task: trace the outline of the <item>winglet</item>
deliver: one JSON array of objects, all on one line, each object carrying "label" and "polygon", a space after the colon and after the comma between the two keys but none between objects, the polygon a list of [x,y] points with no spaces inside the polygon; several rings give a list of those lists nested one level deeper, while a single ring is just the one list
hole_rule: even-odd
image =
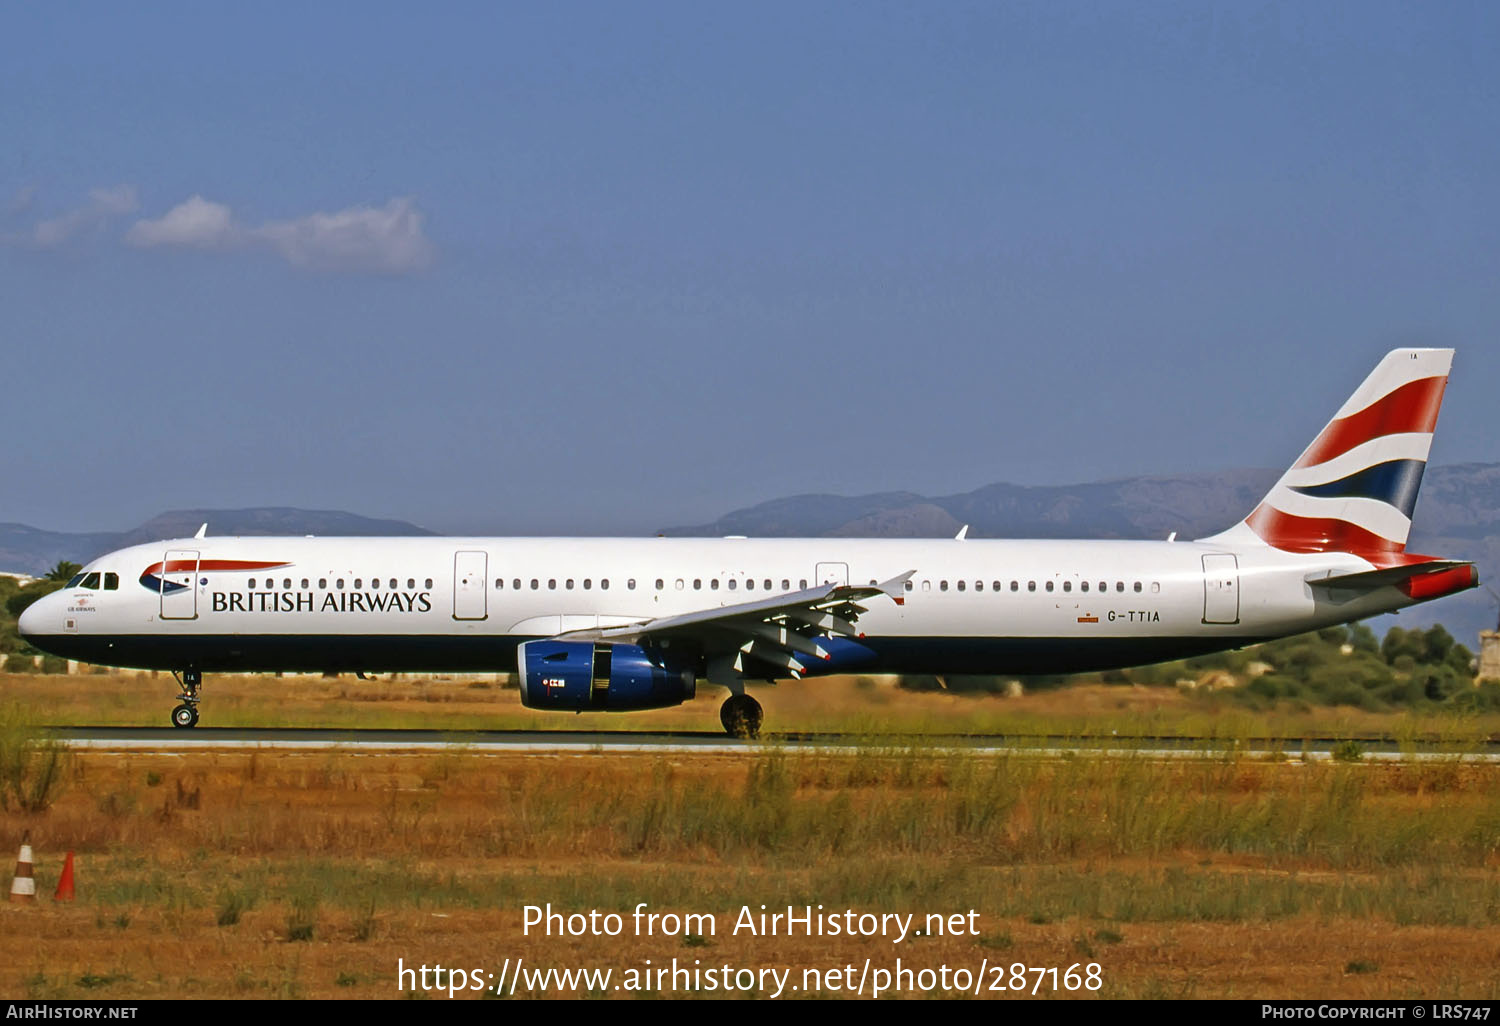
[{"label": "winglet", "polygon": [[914,575],[916,571],[913,569],[875,586],[891,597],[897,605],[904,605],[904,593],[906,584]]},{"label": "winglet", "polygon": [[195,539],[202,539],[206,537],[207,523],[205,522],[200,527],[194,536]]},{"label": "winglet", "polygon": [[968,524],[964,524],[955,536],[955,540],[965,540],[969,526]]}]

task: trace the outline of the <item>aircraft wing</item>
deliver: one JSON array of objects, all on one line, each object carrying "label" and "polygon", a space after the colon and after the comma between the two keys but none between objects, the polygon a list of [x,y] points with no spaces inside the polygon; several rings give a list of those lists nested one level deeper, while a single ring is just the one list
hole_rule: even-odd
[{"label": "aircraft wing", "polygon": [[749,666],[758,661],[780,673],[799,678],[811,660],[831,660],[830,652],[818,641],[824,636],[861,638],[856,622],[868,610],[863,601],[884,595],[903,605],[905,584],[916,573],[914,569],[877,585],[828,584],[754,601],[645,620],[629,625],[571,631],[556,635],[554,640],[633,644],[684,639],[700,644],[706,653],[732,655],[734,669],[751,677],[759,674]]}]

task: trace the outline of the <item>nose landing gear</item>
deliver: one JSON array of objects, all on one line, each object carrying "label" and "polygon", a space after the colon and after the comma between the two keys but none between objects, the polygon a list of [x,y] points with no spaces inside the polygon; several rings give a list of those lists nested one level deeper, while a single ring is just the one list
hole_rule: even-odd
[{"label": "nose landing gear", "polygon": [[178,696],[182,703],[172,710],[171,719],[174,728],[192,728],[197,724],[199,717],[197,705],[200,700],[198,693],[202,683],[201,671],[190,669],[182,672],[180,676],[174,671],[173,675],[178,681],[183,692]]},{"label": "nose landing gear", "polygon": [[746,694],[732,694],[721,706],[721,722],[727,734],[735,737],[752,739],[758,737],[763,718],[762,706],[752,697]]}]

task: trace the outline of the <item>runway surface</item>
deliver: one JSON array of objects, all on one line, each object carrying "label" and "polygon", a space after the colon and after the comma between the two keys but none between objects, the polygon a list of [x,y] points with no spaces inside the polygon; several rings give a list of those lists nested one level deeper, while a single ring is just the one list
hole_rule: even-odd
[{"label": "runway surface", "polygon": [[831,733],[768,733],[756,742],[731,738],[719,732],[535,731],[334,730],[311,728],[199,728],[189,728],[55,727],[50,733],[71,748],[105,751],[184,752],[215,750],[340,750],[369,753],[456,751],[499,754],[506,753],[598,754],[622,753],[745,753],[777,748],[824,753],[903,752],[913,749],[981,755],[1026,754],[1045,756],[1082,755],[1144,756],[1155,758],[1221,758],[1230,753],[1249,758],[1319,761],[1333,759],[1337,751],[1349,755],[1351,741],[1362,760],[1386,761],[1407,759],[1500,762],[1500,742],[1455,747],[1436,744],[1399,745],[1392,740],[1336,737],[1284,739],[1252,738],[1235,740],[1173,737],[1077,738],[1053,736],[935,735],[877,737]]}]

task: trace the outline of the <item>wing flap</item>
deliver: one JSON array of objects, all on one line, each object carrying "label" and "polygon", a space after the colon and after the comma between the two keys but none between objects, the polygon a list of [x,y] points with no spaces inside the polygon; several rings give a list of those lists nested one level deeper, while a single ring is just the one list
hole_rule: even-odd
[{"label": "wing flap", "polygon": [[648,640],[664,642],[676,637],[693,639],[706,653],[732,657],[735,672],[755,676],[748,668],[747,659],[799,678],[810,661],[828,662],[833,659],[825,636],[847,639],[860,637],[856,622],[868,609],[864,602],[885,595],[900,604],[913,570],[879,583],[867,585],[828,584],[758,600],[634,622],[564,632],[555,636],[557,640],[633,644]]}]

